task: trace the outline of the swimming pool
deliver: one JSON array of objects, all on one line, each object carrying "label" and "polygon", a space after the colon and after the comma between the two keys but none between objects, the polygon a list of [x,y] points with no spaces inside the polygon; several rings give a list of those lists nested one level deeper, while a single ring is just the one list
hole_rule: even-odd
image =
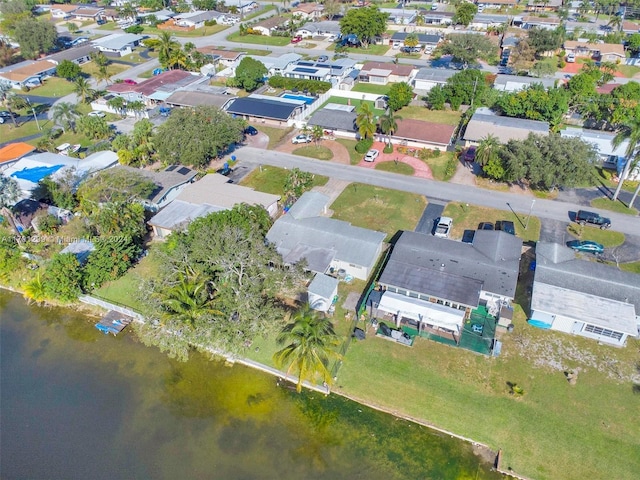
[{"label": "swimming pool", "polygon": [[299,95],[289,94],[286,93],[281,95],[282,98],[290,99],[295,100],[299,100],[303,101],[307,104],[309,105],[313,103],[316,99],[313,97],[311,97],[303,95]]}]

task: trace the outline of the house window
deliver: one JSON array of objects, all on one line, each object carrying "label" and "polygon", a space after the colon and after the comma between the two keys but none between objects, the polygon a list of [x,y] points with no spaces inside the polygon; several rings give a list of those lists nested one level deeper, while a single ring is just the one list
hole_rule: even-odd
[{"label": "house window", "polygon": [[416,298],[418,298],[418,294],[416,292],[410,291],[409,293],[409,297]]},{"label": "house window", "polygon": [[406,290],[402,289],[397,289],[397,293],[403,295],[405,295],[406,296],[408,292]]},{"label": "house window", "polygon": [[617,332],[590,324],[585,324],[584,331],[592,334],[611,338],[615,340],[620,341],[623,335],[621,332]]}]

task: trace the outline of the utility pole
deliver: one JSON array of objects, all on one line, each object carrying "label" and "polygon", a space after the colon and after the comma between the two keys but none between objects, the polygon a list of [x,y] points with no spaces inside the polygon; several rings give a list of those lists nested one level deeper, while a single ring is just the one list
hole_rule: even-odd
[{"label": "utility pole", "polygon": [[25,98],[28,104],[32,111],[38,130],[41,131],[35,110],[30,101],[28,98]]}]

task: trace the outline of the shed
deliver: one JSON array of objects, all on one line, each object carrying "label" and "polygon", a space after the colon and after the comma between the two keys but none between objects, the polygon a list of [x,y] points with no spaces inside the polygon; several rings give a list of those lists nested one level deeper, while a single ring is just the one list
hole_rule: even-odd
[{"label": "shed", "polygon": [[317,274],[307,289],[308,297],[308,302],[312,309],[324,312],[327,312],[333,303],[335,297],[337,296],[339,280],[337,278],[322,274]]}]

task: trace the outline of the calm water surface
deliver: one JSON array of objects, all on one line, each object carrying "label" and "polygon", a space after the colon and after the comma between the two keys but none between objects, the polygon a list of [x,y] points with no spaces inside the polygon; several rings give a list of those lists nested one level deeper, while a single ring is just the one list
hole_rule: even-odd
[{"label": "calm water surface", "polygon": [[104,336],[94,328],[92,320],[68,310],[40,308],[26,305],[20,296],[0,291],[0,479],[13,479],[220,479],[229,480],[252,479],[487,479],[500,478],[473,454],[470,446],[427,429],[366,408],[339,397],[305,393],[300,395],[276,386],[274,378],[240,366],[228,367],[195,355],[187,363],[174,362],[156,350],[138,344],[128,335]]}]

